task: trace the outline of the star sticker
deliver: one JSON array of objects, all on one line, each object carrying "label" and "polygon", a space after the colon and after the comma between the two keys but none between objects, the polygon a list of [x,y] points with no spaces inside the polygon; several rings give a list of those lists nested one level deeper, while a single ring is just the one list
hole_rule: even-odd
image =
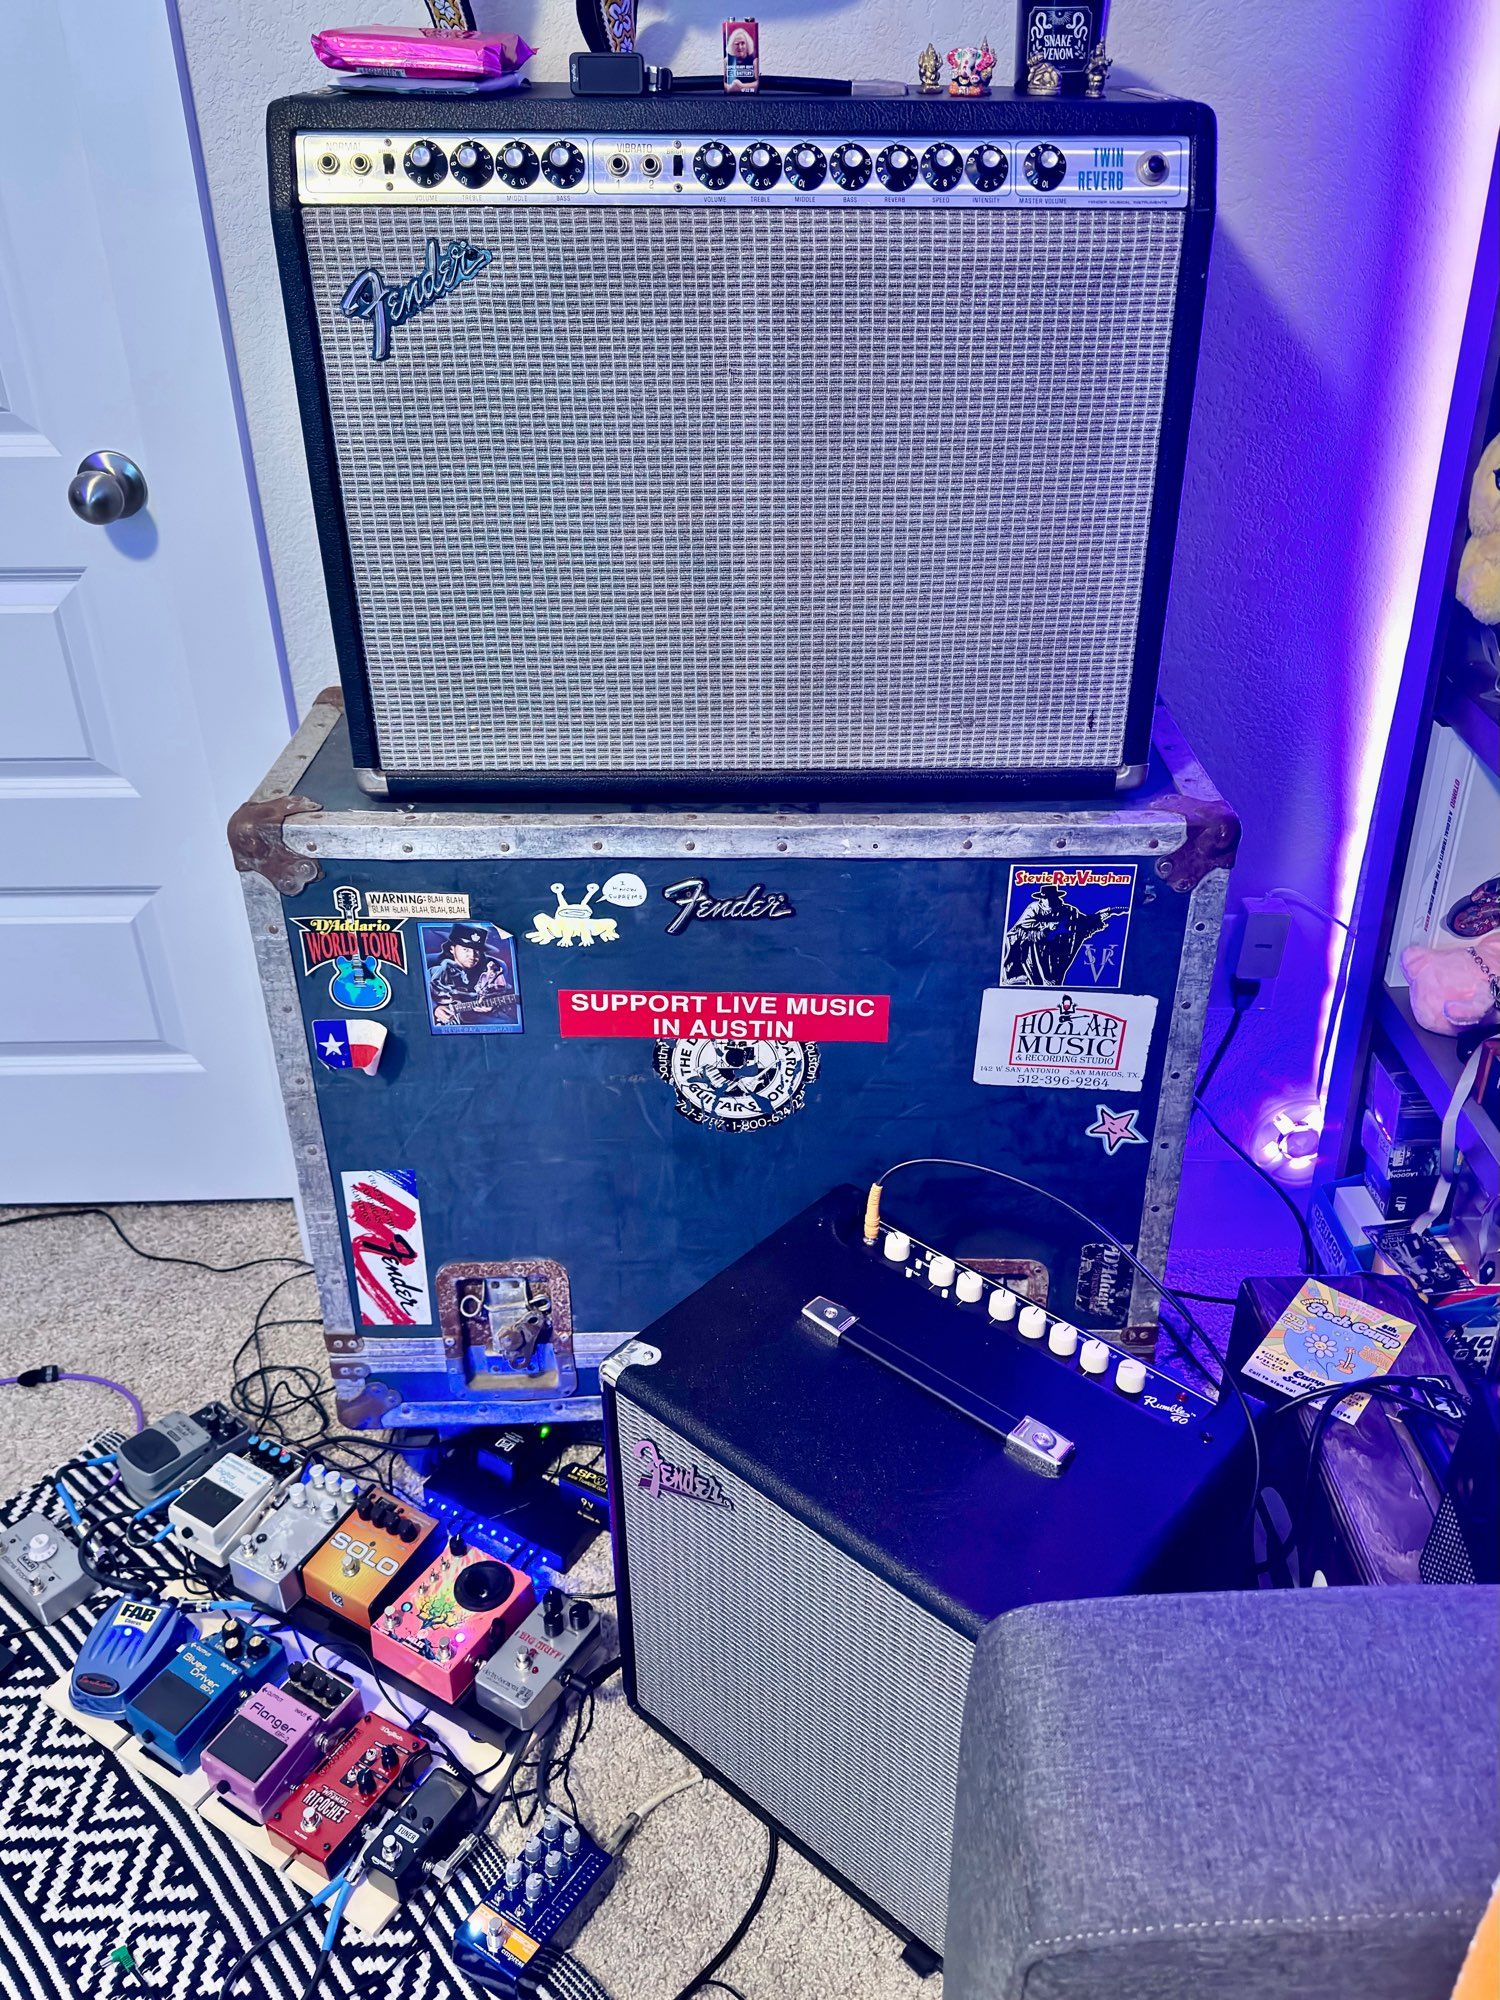
[{"label": "star sticker", "polygon": [[1112,1111],[1107,1105],[1096,1104],[1096,1118],[1094,1123],[1086,1129],[1085,1136],[1098,1138],[1103,1144],[1107,1155],[1113,1156],[1123,1144],[1147,1144],[1146,1138],[1134,1127],[1138,1109],[1133,1107],[1121,1112]]},{"label": "star sticker", "polygon": [[328,1055],[338,1055],[341,1050],[341,1044],[338,1037],[331,1033],[320,1045],[323,1052]]}]

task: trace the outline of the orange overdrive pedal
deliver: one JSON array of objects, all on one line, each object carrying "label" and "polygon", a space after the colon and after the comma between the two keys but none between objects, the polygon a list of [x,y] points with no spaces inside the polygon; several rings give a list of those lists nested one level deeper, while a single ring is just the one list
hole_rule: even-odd
[{"label": "orange overdrive pedal", "polygon": [[431,1566],[399,1590],[373,1625],[371,1643],[374,1659],[447,1701],[457,1701],[471,1689],[479,1666],[534,1606],[534,1589],[529,1576],[467,1545],[456,1534]]},{"label": "orange overdrive pedal", "polygon": [[432,1518],[374,1486],[362,1494],[355,1509],[310,1557],[301,1574],[307,1597],[354,1624],[368,1629],[398,1590],[426,1566],[439,1526]]},{"label": "orange overdrive pedal", "polygon": [[376,1714],[365,1714],[346,1738],[321,1760],[294,1791],[267,1815],[265,1823],[276,1847],[304,1858],[321,1876],[334,1877],[353,1860],[364,1829],[398,1789],[416,1776],[429,1751],[425,1738]]}]

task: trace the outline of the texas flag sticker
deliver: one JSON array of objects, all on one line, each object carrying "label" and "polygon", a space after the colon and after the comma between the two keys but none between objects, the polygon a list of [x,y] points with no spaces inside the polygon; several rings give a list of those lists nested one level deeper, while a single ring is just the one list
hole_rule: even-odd
[{"label": "texas flag sticker", "polygon": [[381,1023],[365,1018],[315,1020],[312,1026],[312,1044],[318,1060],[330,1070],[358,1070],[370,1076],[376,1073],[387,1036],[387,1028]]}]

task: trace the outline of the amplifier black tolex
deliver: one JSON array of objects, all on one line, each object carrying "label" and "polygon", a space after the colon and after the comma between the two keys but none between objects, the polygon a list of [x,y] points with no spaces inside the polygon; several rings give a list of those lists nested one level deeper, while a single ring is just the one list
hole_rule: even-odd
[{"label": "amplifier black tolex", "polygon": [[282,100],[269,113],[272,204],[291,341],[355,759],[367,788],[406,793],[465,786],[499,793],[970,795],[1030,785],[1097,793],[1140,781],[1147,751],[1212,228],[1216,134],[1205,106],[1126,91],[1097,102],[880,96],[581,99],[545,86],[503,101],[332,93]]},{"label": "amplifier black tolex", "polygon": [[[1136,1357],[1077,1331],[913,1234],[913,1210],[892,1199],[874,1245],[862,1241],[863,1196],[849,1187],[829,1194],[602,1364],[624,1679],[632,1706],[903,1934],[942,1954],[961,1726],[975,1643],[989,1621],[1024,1603],[1238,1582],[1250,1485],[1243,1419]],[[1160,1691],[1120,1687],[1122,1727],[1134,1701]]]}]

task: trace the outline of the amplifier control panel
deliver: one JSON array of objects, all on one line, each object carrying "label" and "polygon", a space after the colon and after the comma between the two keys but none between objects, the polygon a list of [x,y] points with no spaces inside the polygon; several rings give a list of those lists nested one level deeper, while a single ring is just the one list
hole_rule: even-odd
[{"label": "amplifier control panel", "polygon": [[930,137],[689,137],[491,132],[428,138],[370,132],[301,133],[296,140],[299,198],[309,205],[433,205],[592,204],[912,206],[1185,207],[1188,201],[1189,145],[1181,138]]}]

